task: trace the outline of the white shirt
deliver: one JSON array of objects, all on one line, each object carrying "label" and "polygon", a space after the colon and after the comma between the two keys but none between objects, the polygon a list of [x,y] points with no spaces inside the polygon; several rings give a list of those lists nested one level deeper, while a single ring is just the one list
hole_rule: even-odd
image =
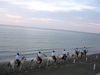
[{"label": "white shirt", "polygon": [[87,50],[85,49],[87,48],[83,48],[83,51]]},{"label": "white shirt", "polygon": [[52,56],[55,56],[55,54],[56,53],[52,52]]},{"label": "white shirt", "polygon": [[66,51],[63,51],[63,54],[66,54]]},{"label": "white shirt", "polygon": [[20,56],[16,55],[16,60],[20,58],[18,57]]},{"label": "white shirt", "polygon": [[38,53],[38,57],[40,57],[40,53]]},{"label": "white shirt", "polygon": [[78,52],[78,49],[74,50]]}]

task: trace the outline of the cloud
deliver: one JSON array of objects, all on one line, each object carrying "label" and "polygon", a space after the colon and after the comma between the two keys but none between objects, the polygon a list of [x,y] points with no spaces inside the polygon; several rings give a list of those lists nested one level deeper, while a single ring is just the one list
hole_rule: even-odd
[{"label": "cloud", "polygon": [[[81,11],[85,9],[95,9],[96,7],[91,6],[83,4],[72,2],[67,2],[69,1],[64,2],[62,1],[58,2],[54,2],[50,3],[41,1],[30,1],[24,2],[26,1],[23,2],[19,1],[21,2],[15,1],[10,1],[10,3],[22,6],[24,8],[25,8],[36,11],[47,11],[52,12],[61,11],[65,12],[74,10],[75,11]],[[9,1],[10,0],[8,0],[8,1]]]},{"label": "cloud", "polygon": [[[47,28],[61,29],[68,30],[73,30],[78,31],[78,30],[82,31],[86,31],[84,30],[87,29],[87,31],[92,28],[100,28],[100,20],[99,22],[100,16],[100,6],[97,0],[0,0],[0,22],[1,24],[18,25],[34,27]],[[100,29],[97,30],[100,31]]]},{"label": "cloud", "polygon": [[12,18],[23,18],[20,16],[10,15],[6,15],[7,17]]},{"label": "cloud", "polygon": [[94,26],[100,26],[100,23],[88,23]]},{"label": "cloud", "polygon": [[52,19],[48,18],[31,18],[31,20],[42,21],[52,21]]}]

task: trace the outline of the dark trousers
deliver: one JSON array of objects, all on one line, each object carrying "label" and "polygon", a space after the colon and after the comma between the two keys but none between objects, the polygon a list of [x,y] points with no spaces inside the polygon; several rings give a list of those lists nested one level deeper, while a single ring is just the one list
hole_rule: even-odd
[{"label": "dark trousers", "polygon": [[55,61],[56,63],[56,57],[54,56],[52,56]]},{"label": "dark trousers", "polygon": [[40,63],[41,65],[42,60],[39,56],[38,58],[40,61],[39,65]]},{"label": "dark trousers", "polygon": [[78,51],[76,51],[77,56],[78,58]]},{"label": "dark trousers", "polygon": [[86,57],[86,50],[84,50],[85,55]]},{"label": "dark trousers", "polygon": [[67,58],[66,54],[63,54],[63,55],[62,59],[66,60],[66,56]]},{"label": "dark trousers", "polygon": [[21,66],[20,65],[20,62],[18,58],[17,60],[16,60],[18,64],[17,67]]}]

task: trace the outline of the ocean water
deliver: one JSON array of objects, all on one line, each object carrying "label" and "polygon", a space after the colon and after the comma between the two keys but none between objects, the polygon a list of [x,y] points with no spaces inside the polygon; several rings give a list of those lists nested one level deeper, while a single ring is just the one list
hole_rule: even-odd
[{"label": "ocean water", "polygon": [[6,26],[0,25],[0,62],[7,62],[15,59],[16,53],[20,53],[20,57],[25,56],[29,60],[33,58],[37,57],[37,53],[40,51],[42,52],[41,55],[44,54],[48,55],[46,56],[51,56],[52,51],[55,50],[56,52],[56,54],[62,54],[63,50],[66,49],[67,53],[68,51],[70,55],[74,52],[76,47],[78,47],[81,52],[83,50],[81,49],[85,46],[88,50],[89,51],[88,54],[91,54],[100,53],[100,34],[87,33],[79,32],[70,31],[56,30],[45,29],[35,28],[20,27],[14,26]]}]

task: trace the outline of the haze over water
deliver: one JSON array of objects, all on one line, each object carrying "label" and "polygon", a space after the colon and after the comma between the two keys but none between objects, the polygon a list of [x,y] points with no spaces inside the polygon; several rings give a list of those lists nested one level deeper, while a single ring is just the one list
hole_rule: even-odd
[{"label": "haze over water", "polygon": [[87,33],[79,32],[70,31],[56,30],[48,29],[32,28],[22,27],[10,26],[6,26],[0,25],[0,62],[4,62],[8,61],[7,62],[11,60],[14,60],[15,58],[16,53],[20,52],[20,57],[25,56],[26,56],[27,59],[31,59],[35,57],[37,57],[37,53],[40,51],[42,52],[41,55],[44,54],[48,55],[46,56],[51,56],[52,51],[55,50],[57,54],[62,54],[63,50],[66,49],[66,51],[70,53],[70,55],[74,52],[76,47],[78,47],[81,52],[83,50],[81,49],[85,46],[88,50],[89,51],[88,54],[91,54],[100,53],[100,34]]}]

